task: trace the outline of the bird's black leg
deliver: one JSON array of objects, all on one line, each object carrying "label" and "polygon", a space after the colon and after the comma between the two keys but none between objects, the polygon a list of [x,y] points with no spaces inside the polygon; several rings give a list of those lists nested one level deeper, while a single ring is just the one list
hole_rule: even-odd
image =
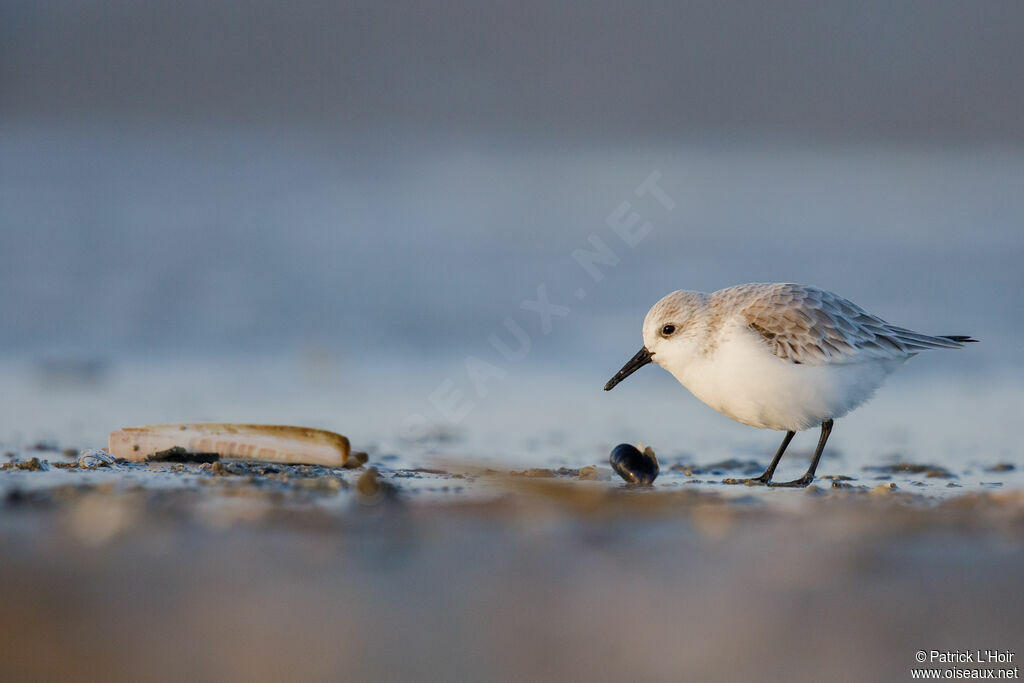
[{"label": "bird's black leg", "polygon": [[797,480],[779,483],[769,483],[768,486],[783,487],[807,487],[814,479],[814,475],[823,451],[832,429],[834,422],[831,418],[822,423],[820,438],[810,466],[804,476]]},{"label": "bird's black leg", "polygon": [[748,482],[765,484],[769,483],[780,460],[787,448],[790,442],[795,435],[795,431],[788,431],[771,462],[763,474],[755,478],[743,479],[726,479],[722,483],[733,484],[739,484]]}]

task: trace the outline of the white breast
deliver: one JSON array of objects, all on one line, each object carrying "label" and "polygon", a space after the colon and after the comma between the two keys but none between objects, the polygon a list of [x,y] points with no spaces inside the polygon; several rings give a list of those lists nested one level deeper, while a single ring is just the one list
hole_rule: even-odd
[{"label": "white breast", "polygon": [[758,335],[736,320],[721,326],[716,342],[710,345],[707,353],[697,354],[667,369],[702,402],[733,419],[753,427],[797,431],[818,426],[825,420],[839,418],[870,398],[888,375],[906,359],[875,360],[853,363],[810,365],[798,364],[778,358]]}]

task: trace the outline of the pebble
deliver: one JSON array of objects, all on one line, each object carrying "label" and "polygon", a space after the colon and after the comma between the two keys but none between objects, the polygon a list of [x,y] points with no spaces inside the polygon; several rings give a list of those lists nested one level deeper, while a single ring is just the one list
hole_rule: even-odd
[{"label": "pebble", "polygon": [[342,466],[347,469],[357,469],[365,465],[368,460],[368,454],[361,451],[352,451]]},{"label": "pebble", "polygon": [[876,495],[886,495],[898,490],[897,484],[893,483],[887,484],[881,484],[872,489],[869,490],[869,494]]},{"label": "pebble", "polygon": [[37,457],[33,457],[27,461],[21,462],[15,462],[4,464],[0,469],[9,470],[38,471],[46,471],[49,469],[47,461],[41,460]]},{"label": "pebble", "polygon": [[599,468],[593,465],[581,467],[577,475],[578,479],[584,480],[607,481],[611,479],[611,473],[606,469]]},{"label": "pebble", "polygon": [[356,482],[355,487],[359,495],[360,502],[367,504],[373,504],[385,499],[393,497],[397,492],[396,487],[382,479],[376,467],[370,467],[360,476]]},{"label": "pebble", "polygon": [[553,470],[546,468],[532,468],[513,473],[520,476],[534,478],[552,478],[558,475]]}]

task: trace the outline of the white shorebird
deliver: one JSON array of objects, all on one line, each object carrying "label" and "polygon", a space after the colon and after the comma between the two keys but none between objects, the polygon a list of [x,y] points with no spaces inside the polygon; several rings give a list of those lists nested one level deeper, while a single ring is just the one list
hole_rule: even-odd
[{"label": "white shorebird", "polygon": [[[802,284],[746,284],[723,289],[711,294],[681,290],[668,294],[650,309],[643,323],[643,348],[603,387],[607,392],[639,368],[653,361],[668,371],[696,397],[722,414],[749,426],[787,431],[783,442],[763,475],[746,481],[778,486],[802,487],[810,484],[835,420],[867,401],[890,373],[922,349],[956,349],[975,339],[960,335],[929,336],[889,324],[836,294]],[[821,425],[821,436],[807,473],[797,481],[771,483],[774,470],[796,432]]]}]

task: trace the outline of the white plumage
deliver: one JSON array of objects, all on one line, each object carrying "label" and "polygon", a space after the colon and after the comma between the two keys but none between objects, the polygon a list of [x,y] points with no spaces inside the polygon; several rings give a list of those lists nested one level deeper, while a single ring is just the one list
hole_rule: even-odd
[{"label": "white plumage", "polygon": [[[681,290],[668,295],[652,307],[644,322],[644,340],[654,362],[670,372],[699,399],[731,418],[754,427],[798,431],[821,424],[824,420],[840,418],[870,398],[890,373],[920,350],[935,348],[959,348],[964,344],[947,338],[923,335],[889,324],[834,293],[799,284],[747,284],[723,289],[709,295]],[[676,331],[667,338],[660,333],[666,324],[676,325]]]},{"label": "white plumage", "polygon": [[[709,294],[682,290],[666,295],[649,310],[643,325],[644,348],[604,387],[609,390],[642,365],[652,361],[667,370],[705,404],[735,420],[754,427],[795,432],[820,425],[824,426],[818,456],[832,423],[869,399],[890,373],[920,351],[941,348],[955,349],[975,340],[965,336],[931,336],[894,326],[834,293],[802,284],[742,284]],[[788,442],[788,437],[765,479],[770,481],[771,471]]]}]

